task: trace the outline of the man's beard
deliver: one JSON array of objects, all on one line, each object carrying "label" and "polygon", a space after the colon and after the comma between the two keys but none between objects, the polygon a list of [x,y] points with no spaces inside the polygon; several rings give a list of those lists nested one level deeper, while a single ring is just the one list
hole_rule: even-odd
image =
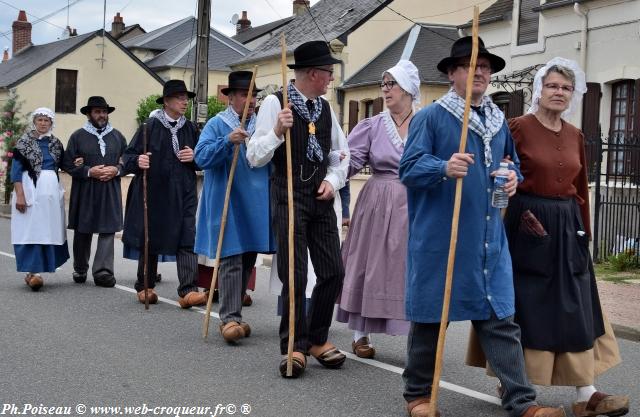
[{"label": "man's beard", "polygon": [[89,120],[92,125],[97,129],[101,129],[105,127],[108,123],[108,116],[106,117],[102,120],[94,119],[93,117],[89,116]]}]

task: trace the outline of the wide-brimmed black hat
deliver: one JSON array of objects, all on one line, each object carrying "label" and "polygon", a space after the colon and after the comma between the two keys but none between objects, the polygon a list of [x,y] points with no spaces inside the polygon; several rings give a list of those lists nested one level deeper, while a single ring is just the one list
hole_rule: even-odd
[{"label": "wide-brimmed black hat", "polygon": [[[451,55],[443,59],[438,63],[437,68],[440,71],[447,74],[450,67],[458,61],[458,59],[471,56],[472,52],[472,36],[466,36],[455,41],[451,48]],[[478,56],[487,58],[490,62],[492,73],[500,72],[505,66],[505,61],[500,57],[489,52],[485,47],[481,38],[478,38]]]},{"label": "wide-brimmed black hat", "polygon": [[108,113],[112,113],[116,108],[108,105],[104,97],[100,96],[91,96],[88,100],[87,105],[81,108],[80,112],[85,115],[91,111],[91,108],[107,108]]},{"label": "wide-brimmed black hat", "polygon": [[196,94],[187,90],[187,88],[183,80],[168,80],[164,85],[163,89],[163,93],[161,97],[159,97],[156,101],[157,104],[164,104],[164,98],[181,93],[186,93],[189,98],[193,98]]},{"label": "wide-brimmed black hat", "polygon": [[330,49],[327,43],[323,41],[312,41],[301,44],[294,51],[294,56],[295,64],[286,65],[292,69],[323,66],[324,65],[331,65],[339,63],[342,63],[342,61],[333,57]]},{"label": "wide-brimmed black hat", "polygon": [[[220,90],[221,94],[227,95],[233,90],[248,90],[250,86],[250,82],[253,75],[252,71],[233,71],[228,76],[228,86]],[[257,88],[254,83],[253,90],[254,94],[262,90]]]}]

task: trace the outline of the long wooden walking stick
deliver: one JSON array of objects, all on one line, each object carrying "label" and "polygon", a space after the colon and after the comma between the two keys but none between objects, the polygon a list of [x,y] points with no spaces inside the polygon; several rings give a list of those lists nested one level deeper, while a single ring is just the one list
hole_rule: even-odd
[{"label": "long wooden walking stick", "polygon": [[[286,376],[292,377],[292,368],[293,352],[295,332],[295,302],[294,263],[294,215],[293,192],[292,161],[290,129],[286,129],[285,136],[287,175],[288,215],[288,274],[289,296],[289,327]],[[283,93],[283,109],[289,108],[288,107],[286,53],[286,41],[284,31],[281,35],[281,65]]]},{"label": "long wooden walking stick", "polygon": [[[149,310],[148,287],[148,259],[149,255],[148,250],[149,243],[148,230],[148,216],[147,183],[147,175],[148,169],[143,170],[143,212],[144,234],[144,248],[143,279],[143,284],[145,304],[145,310]],[[147,155],[147,124],[146,121],[143,125],[143,154]]]},{"label": "long wooden walking stick", "polygon": [[[439,385],[442,369],[442,365],[449,311],[457,242],[459,217],[460,211],[462,192],[463,178],[457,178],[456,184],[450,243],[446,275],[442,313],[439,332],[430,404],[430,417],[436,417],[438,396],[439,392]],[[475,6],[472,30],[472,51],[466,84],[466,90],[465,105],[459,149],[459,153],[464,153],[466,148],[469,115],[471,102],[471,97],[478,53],[478,30],[479,10],[478,6]]]},{"label": "long wooden walking stick", "polygon": [[[230,196],[240,149],[240,144],[235,144],[233,157],[226,188],[220,228],[218,236],[216,255],[214,262],[214,266],[207,303],[206,312],[204,319],[203,330],[203,338],[207,339],[208,333],[210,316],[212,307],[213,294],[216,284],[219,271],[220,258],[226,225]],[[259,66],[254,66],[247,97],[244,108],[240,124],[240,128],[244,128],[250,104],[252,100],[256,75]]]}]

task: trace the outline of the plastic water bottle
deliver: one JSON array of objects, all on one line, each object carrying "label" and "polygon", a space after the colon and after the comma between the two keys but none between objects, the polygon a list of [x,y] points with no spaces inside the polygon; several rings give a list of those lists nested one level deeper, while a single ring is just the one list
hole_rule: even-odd
[{"label": "plastic water bottle", "polygon": [[498,208],[503,208],[507,207],[509,198],[508,194],[505,190],[505,186],[508,181],[509,171],[508,167],[508,163],[504,162],[500,162],[500,167],[496,173],[494,180],[494,190],[492,196],[492,206]]}]

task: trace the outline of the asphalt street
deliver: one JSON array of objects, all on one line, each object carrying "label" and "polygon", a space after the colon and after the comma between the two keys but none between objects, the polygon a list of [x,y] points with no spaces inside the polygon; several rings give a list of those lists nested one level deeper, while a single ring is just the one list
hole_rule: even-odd
[{"label": "asphalt street", "polygon": [[[359,417],[368,416],[406,416],[401,373],[404,362],[406,337],[374,336],[373,341],[378,352],[375,361],[360,360],[351,355],[342,370],[327,370],[311,359],[302,378],[287,381],[279,376],[278,324],[276,298],[268,293],[269,268],[259,265],[253,306],[244,308],[245,319],[252,327],[252,335],[235,346],[225,344],[218,331],[219,320],[212,316],[208,339],[201,337],[204,308],[182,310],[177,304],[175,264],[160,264],[163,281],[155,288],[162,299],[147,312],[137,301],[134,289],[136,262],[122,259],[122,244],[116,239],[116,289],[96,288],[90,277],[86,284],[76,284],[71,280],[72,263],[71,259],[54,274],[44,274],[45,287],[35,294],[23,282],[23,273],[16,272],[10,240],[10,221],[0,217],[0,415],[17,415],[15,411],[32,415],[33,407],[70,406],[70,415],[93,415],[90,407],[146,407],[148,416],[152,407],[211,407],[206,413],[167,412],[159,415],[188,415],[313,416]],[[468,367],[463,364],[469,324],[452,323],[448,332],[440,404],[444,416],[505,416],[495,396],[496,380],[486,376],[483,370]],[[602,391],[629,394],[632,399],[630,416],[640,416],[640,344],[619,339],[624,363],[599,378],[597,385]],[[576,390],[567,387],[553,388],[539,387],[539,401],[545,404],[564,405],[568,412]],[[341,350],[350,352],[351,332],[342,323],[334,323],[329,337]],[[114,412],[124,416],[124,408]]]}]

